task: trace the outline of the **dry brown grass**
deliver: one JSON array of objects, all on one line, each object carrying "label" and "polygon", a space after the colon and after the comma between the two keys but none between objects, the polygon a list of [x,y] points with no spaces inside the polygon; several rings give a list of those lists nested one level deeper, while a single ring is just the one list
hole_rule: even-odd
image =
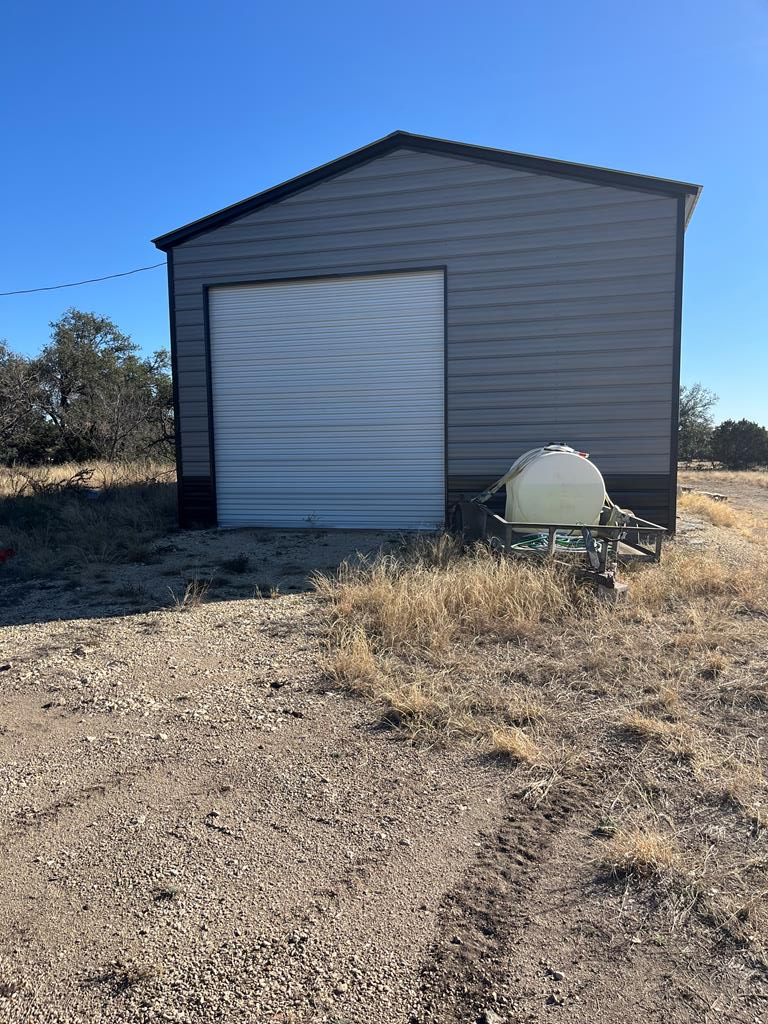
[{"label": "dry brown grass", "polygon": [[616,830],[606,845],[602,860],[604,867],[617,877],[626,877],[630,876],[642,879],[668,877],[681,866],[681,855],[674,837],[650,827],[645,828],[635,825],[630,825]]},{"label": "dry brown grass", "polygon": [[509,559],[499,559],[486,549],[478,548],[471,557],[463,558],[454,550],[453,557],[446,562],[443,555],[448,543],[439,540],[439,558],[432,560],[422,547],[413,553],[383,555],[368,564],[343,564],[335,578],[319,576],[314,580],[317,591],[332,602],[337,623],[352,622],[376,638],[378,647],[399,653],[418,652],[444,653],[457,639],[485,636],[508,639],[521,636],[545,623],[558,623],[578,609],[594,604],[593,594],[578,589],[570,573],[556,566],[543,567]]},{"label": "dry brown grass", "polygon": [[631,604],[640,611],[655,613],[669,609],[697,610],[697,601],[710,599],[728,599],[752,602],[765,601],[768,594],[768,549],[756,544],[716,549],[712,547],[692,548],[683,544],[668,544],[661,564],[634,569],[626,575],[632,589]]},{"label": "dry brown grass", "polygon": [[20,497],[43,493],[56,493],[72,482],[77,486],[102,490],[128,486],[175,482],[175,468],[168,463],[151,460],[139,460],[128,462],[116,462],[96,461],[82,464],[68,463],[57,465],[28,467],[22,466],[0,467],[0,497]]},{"label": "dry brown grass", "polygon": [[649,717],[633,710],[620,721],[621,730],[642,742],[653,743],[677,757],[693,757],[696,749],[696,738],[694,730],[685,723]]},{"label": "dry brown grass", "polygon": [[179,595],[173,589],[169,587],[175,611],[194,611],[202,606],[213,582],[211,579],[202,579],[195,577],[187,582],[183,593]]},{"label": "dry brown grass", "polygon": [[492,753],[512,760],[535,765],[541,758],[541,753],[536,743],[527,734],[517,727],[502,726],[500,727],[491,727],[488,734],[489,747]]},{"label": "dry brown grass", "polygon": [[[672,930],[679,930],[693,914],[736,942],[753,944],[759,949],[765,937],[767,889],[765,875],[768,861],[761,852],[759,825],[748,813],[743,816],[753,827],[751,838],[734,820],[729,799],[717,791],[712,777],[711,793],[723,801],[721,822],[714,818],[707,805],[696,805],[689,790],[674,802],[679,814],[674,814],[673,800],[656,797],[648,787],[648,776],[638,775],[629,767],[623,788],[611,804],[612,815],[603,819],[594,832],[609,839],[603,841],[596,859],[601,872],[630,883],[640,883],[653,892],[656,908],[665,915]],[[726,766],[722,763],[701,765],[702,770],[715,777]],[[707,820],[703,828],[696,820],[704,812]]]},{"label": "dry brown grass", "polygon": [[692,491],[681,494],[678,499],[678,513],[689,513],[703,518],[717,526],[735,526],[743,519],[744,513],[737,512],[728,502],[715,500],[705,494]]},{"label": "dry brown grass", "polygon": [[[383,720],[411,737],[431,742],[460,738],[480,741],[489,751],[532,763],[535,743],[523,732],[523,728],[541,721],[543,709],[525,687],[491,675],[474,680],[460,663],[455,662],[439,669],[429,664],[404,660],[392,653],[376,655],[377,646],[361,627],[336,637],[326,663],[326,676],[335,686],[373,700],[381,710]],[[513,753],[513,743],[517,744],[517,754]],[[527,755],[521,756],[525,742]]]},{"label": "dry brown grass", "polygon": [[[342,566],[336,577],[318,577],[315,587],[330,603],[333,656],[329,672],[337,683],[377,698],[384,680],[413,677],[416,666],[425,669],[432,701],[450,702],[456,711],[519,726],[550,716],[566,699],[562,676],[569,675],[568,686],[594,690],[619,697],[625,692],[620,673],[629,664],[649,679],[644,700],[634,713],[635,734],[642,733],[682,755],[690,751],[693,733],[690,726],[646,717],[640,710],[681,716],[679,681],[701,678],[719,680],[731,663],[722,646],[740,625],[738,617],[768,609],[768,560],[765,548],[747,543],[734,552],[715,552],[671,544],[661,565],[642,567],[631,572],[631,601],[617,610],[603,607],[562,568],[497,558],[483,549],[445,559],[446,542],[440,541],[440,557],[433,560],[425,550],[385,555],[369,564]],[[555,666],[556,703],[550,686],[544,704],[542,688],[519,684],[508,664],[535,663],[537,671],[566,636],[567,646]],[[487,671],[487,653],[504,643],[512,654],[496,673]],[[462,660],[470,665],[460,672]]]},{"label": "dry brown grass", "polygon": [[356,628],[339,637],[326,665],[326,675],[337,686],[365,696],[375,696],[377,682],[380,677],[380,670],[365,631],[361,628]]},{"label": "dry brown grass", "polygon": [[682,713],[682,708],[680,691],[677,687],[666,682],[660,682],[657,688],[641,701],[640,710],[657,714],[663,714],[672,718],[679,718]]},{"label": "dry brown grass", "polygon": [[58,574],[76,574],[85,566],[103,563],[152,561],[152,542],[174,525],[176,516],[174,470],[165,463],[139,462],[122,464],[100,463],[84,466],[71,465],[27,468],[0,468],[0,547],[12,547],[17,555],[3,567],[12,577],[43,577]]},{"label": "dry brown grass", "polygon": [[738,675],[724,682],[718,689],[717,698],[721,703],[734,707],[742,707],[747,708],[753,705],[756,711],[768,710],[768,679],[763,675],[757,677],[749,675]]},{"label": "dry brown grass", "polygon": [[685,468],[680,470],[679,477],[681,483],[711,491],[714,485],[728,485],[732,487],[743,485],[756,485],[762,488],[768,488],[768,470],[715,470],[707,468],[699,469],[691,469]]},{"label": "dry brown grass", "polygon": [[746,739],[737,746],[719,750],[713,747],[700,751],[694,765],[696,776],[713,796],[743,813],[750,822],[760,828],[768,824],[768,777],[761,742]]},{"label": "dry brown grass", "polygon": [[562,568],[497,558],[481,548],[462,554],[449,537],[383,556],[367,564],[344,566],[336,577],[317,579],[317,590],[327,600],[330,632],[329,674],[334,684],[375,702],[384,720],[414,742],[463,742],[511,765],[519,792],[537,803],[558,786],[581,785],[617,824],[604,862],[616,874],[660,882],[676,923],[694,909],[730,933],[737,914],[740,928],[753,929],[763,906],[758,869],[746,853],[764,825],[768,793],[758,747],[748,738],[768,725],[768,548],[757,537],[713,524],[693,537],[707,544],[668,543],[661,565],[626,568],[631,596],[624,605],[602,606]]}]

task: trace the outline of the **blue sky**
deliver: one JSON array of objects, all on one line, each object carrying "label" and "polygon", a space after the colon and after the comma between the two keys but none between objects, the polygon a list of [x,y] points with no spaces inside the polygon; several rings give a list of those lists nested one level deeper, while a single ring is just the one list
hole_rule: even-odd
[{"label": "blue sky", "polygon": [[[11,5],[4,13],[0,86],[5,152],[0,168],[0,291],[45,285],[123,271],[163,259],[148,239],[398,129],[702,183],[705,190],[687,236],[682,381],[699,380],[721,395],[717,418],[746,416],[768,424],[768,189],[764,186],[768,164],[768,2],[764,0],[646,0],[641,4],[563,0],[519,2],[302,2],[279,5],[134,0],[129,4],[43,2]],[[107,314],[148,351],[168,344],[166,280],[163,268],[120,280],[57,292],[0,299],[0,335],[19,351],[34,352],[48,339],[48,323],[70,305]]]}]

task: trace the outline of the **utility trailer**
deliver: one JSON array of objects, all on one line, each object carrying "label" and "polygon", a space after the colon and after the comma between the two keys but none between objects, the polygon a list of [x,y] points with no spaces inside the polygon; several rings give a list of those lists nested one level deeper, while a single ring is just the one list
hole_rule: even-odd
[{"label": "utility trailer", "polygon": [[597,586],[599,596],[614,600],[626,593],[627,587],[616,580],[616,571],[619,563],[639,562],[656,563],[660,562],[665,528],[635,516],[630,512],[606,506],[601,518],[607,521],[601,525],[557,523],[510,522],[476,499],[459,501],[451,510],[450,527],[468,543],[484,541],[494,550],[509,556],[549,560],[564,560],[569,566],[583,558],[583,565],[577,568],[580,578]]}]

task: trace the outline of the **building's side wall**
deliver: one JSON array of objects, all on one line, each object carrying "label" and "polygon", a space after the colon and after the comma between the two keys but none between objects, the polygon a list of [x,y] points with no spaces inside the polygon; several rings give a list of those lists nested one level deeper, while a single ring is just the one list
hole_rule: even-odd
[{"label": "building's side wall", "polygon": [[210,518],[211,473],[204,317],[204,285],[317,274],[340,274],[442,265],[447,268],[447,422],[449,494],[478,489],[503,472],[522,450],[552,441],[565,441],[590,453],[622,501],[634,503],[647,515],[666,521],[670,511],[671,426],[676,388],[676,327],[679,230],[677,199],[427,153],[400,149],[173,248],[176,361],[183,479],[182,494],[187,520]]}]

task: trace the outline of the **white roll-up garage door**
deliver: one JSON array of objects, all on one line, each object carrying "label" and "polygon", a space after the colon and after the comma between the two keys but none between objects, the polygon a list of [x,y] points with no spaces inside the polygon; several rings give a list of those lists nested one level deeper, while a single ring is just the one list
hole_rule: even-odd
[{"label": "white roll-up garage door", "polygon": [[402,529],[436,528],[444,522],[444,282],[441,270],[213,287],[209,291],[209,323],[218,521],[221,526],[301,526]]}]

